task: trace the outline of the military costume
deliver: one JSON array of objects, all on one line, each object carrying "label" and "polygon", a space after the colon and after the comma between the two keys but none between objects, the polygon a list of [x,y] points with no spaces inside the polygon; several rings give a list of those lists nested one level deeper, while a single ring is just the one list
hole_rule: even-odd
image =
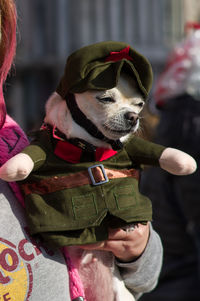
[{"label": "military costume", "polygon": [[[33,144],[27,147],[23,152],[29,155],[34,162],[35,166],[33,171],[29,177],[20,184],[25,197],[29,223],[32,234],[40,233],[43,237],[51,243],[61,246],[66,245],[92,243],[106,239],[108,234],[107,226],[117,227],[134,222],[142,222],[151,220],[152,216],[151,203],[148,198],[140,194],[138,187],[138,170],[141,164],[149,164],[158,165],[158,160],[164,148],[149,142],[147,151],[147,142],[140,138],[134,136],[119,152],[103,149],[96,149],[94,153],[90,151],[84,151],[79,147],[72,144],[67,141],[62,141],[53,137],[49,127],[38,132],[37,137]],[[93,155],[97,153],[99,157],[97,161],[84,161],[84,157],[88,159],[89,155],[93,160]],[[75,163],[76,155],[82,153],[77,157],[77,161],[82,161]],[[75,157],[73,159],[71,153],[75,153]]]}]

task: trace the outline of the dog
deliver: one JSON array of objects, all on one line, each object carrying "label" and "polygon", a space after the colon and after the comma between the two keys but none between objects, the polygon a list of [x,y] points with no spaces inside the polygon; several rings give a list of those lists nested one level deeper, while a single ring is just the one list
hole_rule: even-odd
[{"label": "dog", "polygon": [[[140,113],[144,106],[144,97],[137,87],[135,80],[123,72],[116,87],[103,91],[88,91],[81,93],[76,93],[75,98],[79,108],[89,120],[91,120],[100,131],[107,137],[112,140],[116,140],[120,139],[123,142],[127,140],[129,136],[139,130],[140,120]],[[70,256],[78,270],[85,288],[87,301],[98,301],[102,300],[107,301],[123,301],[121,300],[131,301],[135,300],[133,296],[124,285],[118,270],[114,263],[114,257],[110,252],[100,251],[83,250],[77,246],[67,247]],[[77,138],[82,139],[97,147],[111,148],[111,145],[106,142],[93,137],[84,129],[79,126],[73,119],[65,101],[55,91],[51,96],[47,102],[46,109],[45,123],[50,124],[57,127],[68,139],[73,138]],[[126,232],[133,227],[130,225],[123,228]],[[93,283],[95,279],[96,285]]]}]

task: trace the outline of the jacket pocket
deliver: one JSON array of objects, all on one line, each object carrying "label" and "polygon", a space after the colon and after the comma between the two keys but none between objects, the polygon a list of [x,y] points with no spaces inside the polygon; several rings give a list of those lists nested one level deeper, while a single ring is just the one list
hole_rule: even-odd
[{"label": "jacket pocket", "polygon": [[116,205],[118,209],[118,210],[122,210],[126,208],[133,207],[137,206],[138,202],[138,194],[139,193],[135,192],[134,187],[133,185],[128,185],[124,186],[120,186],[115,188],[114,196],[115,198]]},{"label": "jacket pocket", "polygon": [[92,194],[89,194],[85,195],[72,197],[72,208],[75,220],[82,219],[90,219],[90,217],[94,217],[98,215],[98,210],[95,198],[96,197]]}]

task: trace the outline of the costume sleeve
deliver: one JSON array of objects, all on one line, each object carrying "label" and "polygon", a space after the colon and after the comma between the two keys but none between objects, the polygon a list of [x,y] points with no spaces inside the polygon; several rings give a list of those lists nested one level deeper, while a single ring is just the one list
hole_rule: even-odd
[{"label": "costume sleeve", "polygon": [[150,225],[150,235],[148,243],[144,252],[137,260],[130,263],[122,263],[115,260],[118,267],[121,275],[127,288],[131,291],[136,299],[137,300],[143,293],[151,291],[157,284],[162,264],[163,250],[160,238],[157,233],[153,229]]},{"label": "costume sleeve", "polygon": [[34,171],[40,168],[45,162],[47,158],[48,154],[51,154],[49,153],[53,152],[53,146],[49,132],[46,130],[41,130],[35,133],[35,137],[32,141],[30,145],[25,148],[22,152],[30,156],[34,163],[34,167],[33,171]]},{"label": "costume sleeve", "polygon": [[46,160],[46,154],[43,148],[38,145],[29,145],[29,146],[25,148],[22,152],[30,156],[34,163],[34,166],[33,171],[37,170],[38,169],[43,165]]},{"label": "costume sleeve", "polygon": [[125,148],[128,154],[132,161],[138,164],[142,164],[159,166],[159,159],[162,153],[166,147],[162,146],[163,145],[156,144],[136,136],[131,139],[125,144]]}]

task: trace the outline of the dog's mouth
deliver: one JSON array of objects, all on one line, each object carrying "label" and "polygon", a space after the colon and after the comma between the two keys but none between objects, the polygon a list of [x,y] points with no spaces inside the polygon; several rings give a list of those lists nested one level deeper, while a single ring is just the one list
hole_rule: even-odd
[{"label": "dog's mouth", "polygon": [[136,131],[138,127],[138,125],[130,127],[126,129],[117,129],[116,127],[114,128],[109,126],[105,124],[104,123],[103,128],[106,132],[106,136],[111,139],[117,139],[127,135],[131,133]]},{"label": "dog's mouth", "polygon": [[107,137],[111,139],[119,139],[124,136],[128,135],[128,134],[136,132],[139,127],[139,115],[131,111],[127,111],[129,112],[122,112],[119,114],[117,114],[112,117],[101,123],[101,130],[103,130],[104,135]]}]

